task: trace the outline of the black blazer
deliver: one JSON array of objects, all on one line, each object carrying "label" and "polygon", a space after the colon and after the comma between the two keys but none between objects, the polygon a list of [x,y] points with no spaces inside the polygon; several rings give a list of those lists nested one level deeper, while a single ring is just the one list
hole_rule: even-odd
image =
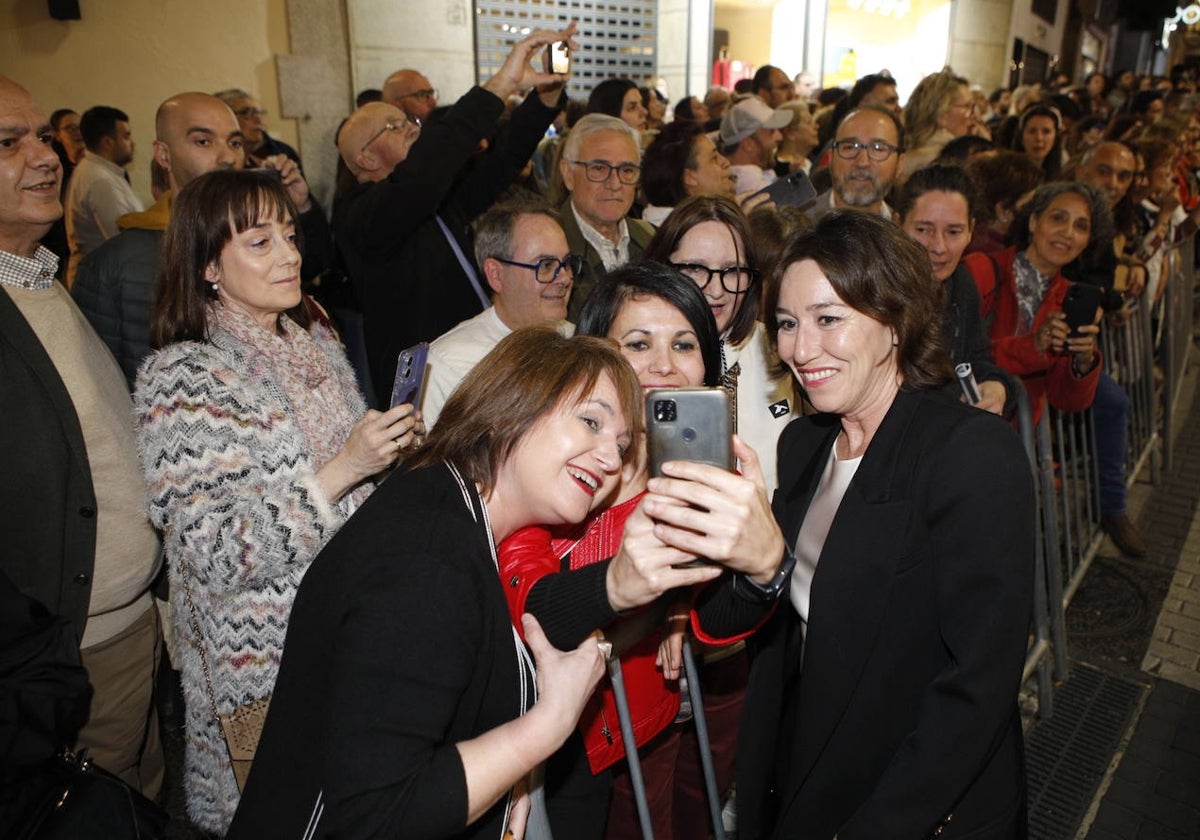
[{"label": "black blazer", "polygon": [[[1034,558],[1034,507],[1031,471],[1018,437],[1002,419],[925,392],[901,391],[867,450],[833,521],[814,576],[802,671],[800,667],[800,623],[789,602],[782,604],[757,643],[739,741],[738,782],[739,836],[751,840],[767,837],[914,840],[929,837],[950,813],[942,837],[1023,837],[1025,793],[1021,727],[1016,703],[1031,611]],[[773,505],[787,541],[793,543],[840,427],[837,416],[821,415],[797,419],[784,432],[779,445],[780,484]]]},{"label": "black blazer", "polygon": [[39,339],[9,295],[0,288],[0,428],[5,438],[0,446],[0,529],[6,546],[0,552],[0,567],[22,593],[39,601],[53,613],[69,618],[80,640],[86,625],[94,570],[97,509],[89,463],[80,423],[66,386]]},{"label": "black blazer", "polygon": [[466,779],[456,744],[518,717],[521,686],[508,608],[482,523],[474,519],[449,468],[439,465],[389,477],[345,524],[312,563],[298,591],[290,617],[285,648],[267,720],[247,785],[227,836],[229,840],[314,837],[499,838],[506,805],[504,798],[468,827]]}]

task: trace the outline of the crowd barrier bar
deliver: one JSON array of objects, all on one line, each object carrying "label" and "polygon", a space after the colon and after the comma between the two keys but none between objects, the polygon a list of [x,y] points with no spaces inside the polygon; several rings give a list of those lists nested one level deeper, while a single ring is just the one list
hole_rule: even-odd
[{"label": "crowd barrier bar", "polygon": [[[1052,682],[1066,678],[1068,663],[1065,612],[1088,571],[1105,537],[1099,526],[1099,482],[1093,412],[1063,413],[1047,405],[1035,426],[1024,388],[1018,391],[1017,419],[1022,440],[1034,471],[1038,505],[1033,637],[1025,661],[1023,683],[1037,672],[1038,714],[1048,716],[1053,712]],[[1126,324],[1101,330],[1105,368],[1130,399],[1126,455],[1126,483],[1131,486],[1148,462],[1153,483],[1159,484],[1163,466],[1172,466],[1173,414],[1177,406],[1193,340],[1195,320],[1195,238],[1189,238],[1173,246],[1167,256],[1168,274],[1164,293],[1157,306],[1143,301],[1134,302]],[[1162,383],[1156,384],[1155,359],[1162,365]]]}]

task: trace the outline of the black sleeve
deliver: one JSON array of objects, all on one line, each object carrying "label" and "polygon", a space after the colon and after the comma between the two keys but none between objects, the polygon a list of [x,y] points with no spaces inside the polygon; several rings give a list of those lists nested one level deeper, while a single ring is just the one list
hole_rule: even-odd
[{"label": "black sleeve", "polygon": [[348,194],[340,205],[335,224],[338,238],[362,254],[384,255],[403,247],[410,233],[432,216],[442,204],[460,172],[483,138],[490,132],[503,109],[503,101],[488,91],[476,86],[461,98],[442,119],[425,127],[405,158],[384,181],[360,187]]},{"label": "black sleeve", "polygon": [[744,635],[752,630],[769,616],[778,600],[764,600],[744,597],[736,592],[734,587],[735,573],[726,571],[722,576],[703,588],[697,597],[693,607],[697,615],[700,627],[705,635],[714,639],[729,639]]},{"label": "black sleeve", "polygon": [[322,209],[315,198],[311,197],[312,206],[309,210],[299,216],[298,225],[301,231],[303,248],[303,257],[301,267],[301,279],[305,282],[310,281],[329,268],[333,261],[333,246],[331,229]]},{"label": "black sleeve", "polygon": [[617,615],[608,602],[606,578],[610,559],[564,573],[547,575],[534,585],[527,596],[525,609],[538,620],[551,644],[561,650],[572,650],[589,634],[612,621]]},{"label": "black sleeve", "polygon": [[513,113],[511,118],[496,136],[486,152],[475,157],[468,173],[454,189],[449,202],[450,208],[464,225],[487,210],[514,181],[532,157],[545,133],[565,101],[565,91],[554,108],[545,106],[536,91],[531,91]]},{"label": "black sleeve", "polygon": [[984,326],[978,289],[968,273],[962,282],[955,283],[955,292],[964,339],[967,359],[972,364],[972,371],[977,382],[998,381],[1006,388],[1004,412],[1008,416],[1015,409],[1016,401],[1013,377],[996,364],[991,354],[991,342]]}]

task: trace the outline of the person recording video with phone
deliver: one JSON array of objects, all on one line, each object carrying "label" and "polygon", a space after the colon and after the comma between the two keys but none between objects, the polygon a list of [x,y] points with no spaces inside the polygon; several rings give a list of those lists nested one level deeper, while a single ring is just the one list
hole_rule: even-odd
[{"label": "person recording video with phone", "polygon": [[239,789],[217,717],[271,695],[295,592],[313,557],[372,491],[372,479],[417,445],[424,426],[410,404],[383,413],[367,410],[343,350],[323,311],[301,293],[295,207],[279,178],[249,171],[221,170],[199,176],[178,192],[165,237],[150,339],[159,349],[140,368],[134,398],[142,463],[150,491],[150,519],[163,533],[186,710],[186,768],[184,780],[189,818],[207,831],[224,833],[238,803]]},{"label": "person recording video with phone", "polygon": [[[513,616],[526,611],[538,617],[554,645],[568,647],[599,626],[619,651],[656,839],[707,836],[708,814],[693,726],[676,720],[680,707],[680,640],[689,626],[701,641],[718,644],[740,640],[765,617],[777,593],[768,590],[782,558],[782,542],[770,514],[757,457],[749,447],[734,438],[742,475],[702,464],[675,462],[664,467],[667,479],[648,479],[645,439],[637,439],[617,492],[606,499],[598,495],[591,515],[579,528],[526,528],[500,546],[500,568]],[[717,327],[708,303],[694,281],[660,263],[634,263],[612,272],[584,304],[577,332],[615,340],[644,390],[717,385],[721,367]],[[576,733],[547,764],[546,785],[552,825],[557,837],[626,839],[640,833],[612,689],[605,683],[589,702]],[[732,657],[705,671],[711,679],[705,699],[720,794],[731,782],[736,723],[746,673],[745,657]],[[681,566],[699,555],[723,565]]]},{"label": "person recording video with phone", "polygon": [[1089,318],[1072,328],[1062,310],[1071,285],[1060,272],[1092,243],[1102,248],[1111,238],[1111,217],[1104,197],[1094,187],[1078,182],[1054,182],[1039,187],[1013,223],[1012,232],[1016,244],[996,254],[969,254],[963,261],[978,289],[985,321],[989,321],[993,355],[1000,366],[1023,379],[1037,420],[1045,400],[1063,411],[1083,411],[1092,404],[1100,377],[1100,358],[1095,345],[1101,313],[1098,302]]},{"label": "person recording video with phone", "polygon": [[821,838],[1024,837],[1026,800],[1021,722],[1017,704],[1032,605],[1035,547],[1033,477],[1020,440],[1005,420],[946,398],[941,391],[952,375],[940,334],[939,304],[926,252],[891,222],[863,212],[834,210],[788,243],[766,293],[766,307],[778,353],[819,413],[791,422],[779,440],[780,483],[773,509],[795,560],[784,601],[752,641],[755,650],[738,741],[737,784],[738,838]]}]

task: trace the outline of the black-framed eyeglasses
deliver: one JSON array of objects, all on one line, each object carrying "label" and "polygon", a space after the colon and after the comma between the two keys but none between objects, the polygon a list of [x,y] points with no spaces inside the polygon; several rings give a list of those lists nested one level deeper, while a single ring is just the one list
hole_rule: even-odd
[{"label": "black-framed eyeglasses", "polygon": [[865,149],[869,159],[875,162],[882,162],[886,160],[893,154],[899,153],[904,151],[903,147],[880,141],[862,142],[851,139],[843,139],[833,143],[833,147],[841,159],[852,160],[858,157],[860,151]]},{"label": "black-framed eyeglasses", "polygon": [[736,265],[718,269],[699,264],[687,263],[670,263],[671,267],[693,280],[703,290],[708,286],[714,276],[718,277],[721,287],[727,292],[733,294],[744,294],[748,289],[751,281],[755,276],[757,272],[748,266],[740,266]]},{"label": "black-framed eyeglasses", "polygon": [[397,99],[416,98],[424,101],[438,98],[437,97],[437,89],[422,89],[398,96]]},{"label": "black-framed eyeglasses", "polygon": [[571,164],[583,166],[586,178],[591,182],[602,183],[608,181],[614,171],[617,173],[618,179],[623,185],[632,185],[637,184],[640,178],[641,166],[629,163],[614,164],[601,160],[582,161],[576,160],[567,160]]},{"label": "black-framed eyeglasses", "polygon": [[387,132],[391,132],[402,131],[408,124],[420,129],[422,124],[420,120],[407,115],[403,117],[397,117],[389,118],[381,129],[375,134],[361,147],[360,152],[365,150]]},{"label": "black-framed eyeglasses", "polygon": [[241,118],[260,117],[264,117],[268,115],[268,111],[266,109],[247,106],[234,111],[235,115]]},{"label": "black-framed eyeglasses", "polygon": [[534,263],[526,263],[495,257],[496,261],[506,265],[525,268],[533,271],[536,281],[542,284],[549,284],[555,282],[563,269],[567,270],[573,279],[580,274],[583,264],[583,257],[575,254],[569,254],[560,260],[553,257],[545,257]]}]

